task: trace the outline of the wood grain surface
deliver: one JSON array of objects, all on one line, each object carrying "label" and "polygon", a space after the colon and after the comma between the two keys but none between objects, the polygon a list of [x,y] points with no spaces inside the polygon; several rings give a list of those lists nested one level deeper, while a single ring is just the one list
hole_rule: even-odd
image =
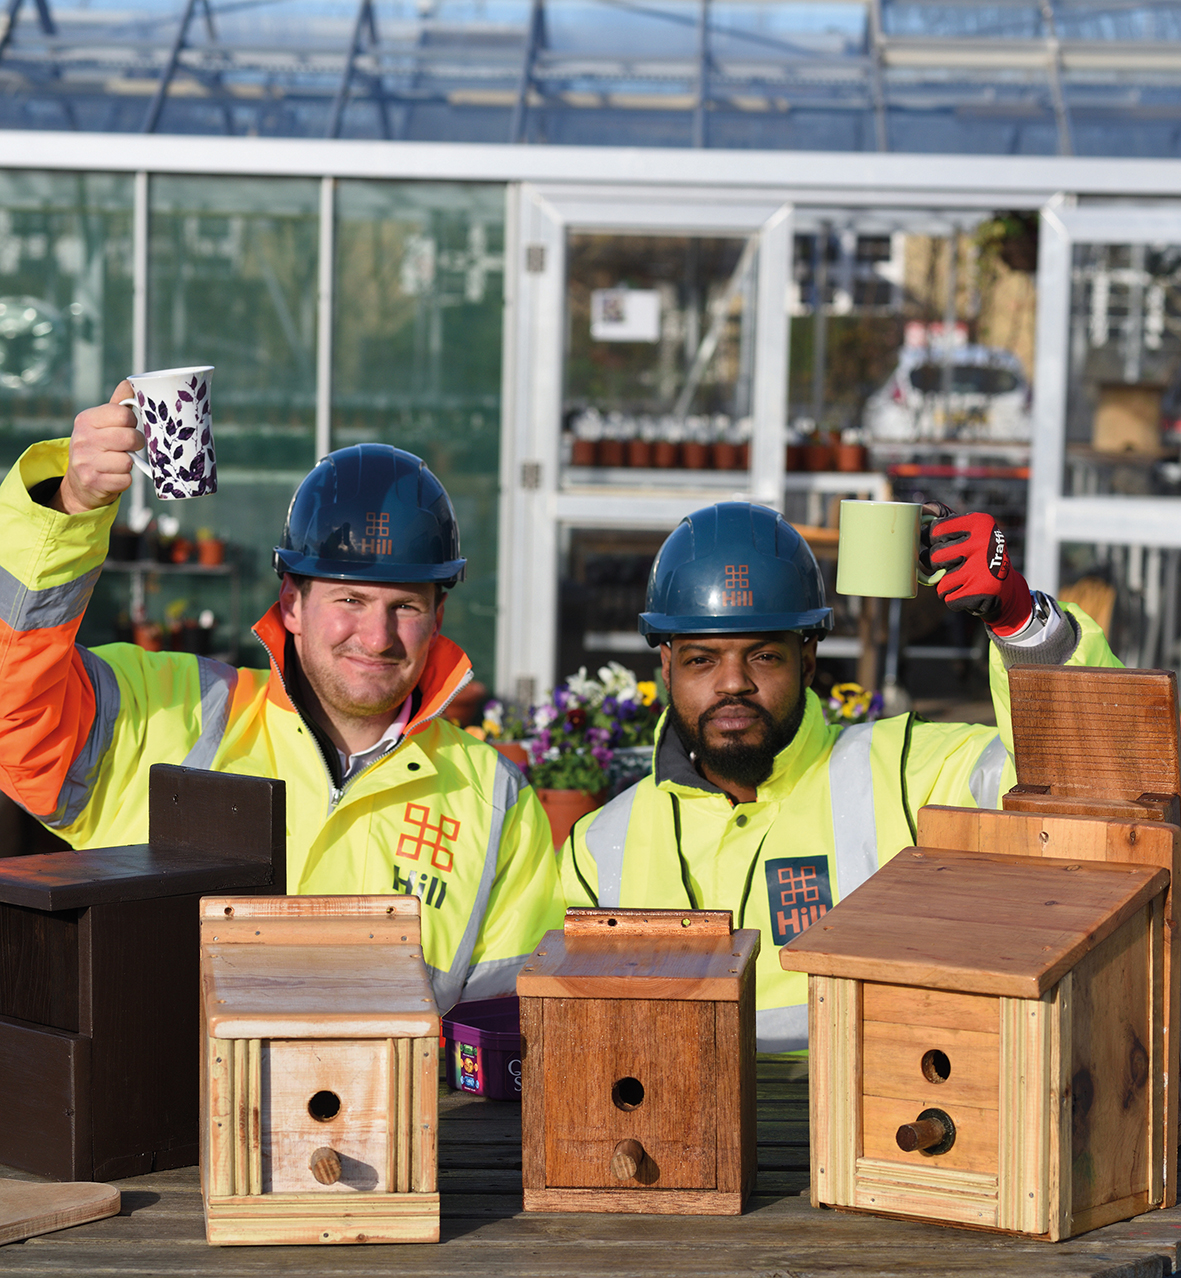
[{"label": "wood grain surface", "polygon": [[1178,753],[1178,709],[1176,675],[1173,671],[1018,665],[1009,669],[1014,756],[1018,784],[1048,786],[1055,795],[1133,800],[1145,792],[1181,793],[1181,764]]},{"label": "wood grain surface", "polygon": [[716,936],[729,936],[732,931],[732,914],[729,910],[709,911],[638,910],[634,909],[609,910],[598,908],[573,907],[566,911],[563,930],[566,936],[594,935],[601,933],[612,935],[664,935],[691,932],[695,935],[703,933]]},{"label": "wood grain surface", "polygon": [[1142,906],[1167,887],[1168,872],[1149,867],[989,855],[948,850],[906,849],[840,903],[819,923],[782,948],[779,956],[785,969],[873,981],[1035,999]]},{"label": "wood grain surface", "polygon": [[[154,1278],[270,1278],[274,1275],[355,1275],[359,1278],[466,1278],[470,1275],[509,1275],[513,1278],[606,1278],[618,1275],[675,1275],[679,1278],[1055,1278],[1163,1278],[1175,1267],[1181,1210],[1153,1212],[1058,1245],[867,1214],[812,1209],[808,1202],[807,1084],[790,1061],[759,1059],[759,1173],[755,1192],[742,1216],[679,1216],[581,1213],[558,1215],[522,1212],[520,1104],[440,1091],[441,1242],[432,1245],[228,1248],[207,1246],[196,1167],[160,1172],[118,1182],[123,1195],[121,1215],[3,1248],[0,1263],[6,1274],[82,1278],[98,1273],[150,1275]],[[976,1183],[962,1173],[961,1204]],[[866,1185],[874,1169],[863,1160]]]},{"label": "wood grain surface", "polygon": [[[547,999],[545,1003],[545,1188],[620,1189],[611,1167],[612,1154],[620,1140],[638,1139],[647,1155],[634,1186],[664,1189],[715,1189],[717,1149],[716,1071],[727,1068],[737,1071],[737,1062],[720,1062],[715,1051],[714,1005],[699,1001]],[[625,1078],[639,1084],[629,1092],[619,1092]],[[626,1110],[620,1104],[634,1093],[637,1102]]]},{"label": "wood grain surface", "polygon": [[[548,932],[522,967],[517,979],[517,993],[522,997],[739,1001],[742,973],[759,953],[760,933],[756,928],[723,933],[720,928],[683,929],[678,927],[647,934],[641,930],[620,935],[598,926],[568,936],[557,930]],[[692,915],[676,914],[677,919]]]},{"label": "wood grain surface", "polygon": [[120,1209],[120,1191],[113,1186],[88,1182],[60,1184],[42,1184],[0,1179],[0,1245],[59,1230],[67,1227],[116,1215]]}]

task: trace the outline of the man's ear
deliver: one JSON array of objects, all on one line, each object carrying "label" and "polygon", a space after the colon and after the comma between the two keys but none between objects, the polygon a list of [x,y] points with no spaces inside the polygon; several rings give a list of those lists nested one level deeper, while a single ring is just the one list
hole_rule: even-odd
[{"label": "man's ear", "polygon": [[303,597],[300,588],[291,575],[284,573],[278,602],[283,623],[288,632],[299,636],[302,632],[302,607]]},{"label": "man's ear", "polygon": [[670,689],[671,656],[672,658],[671,645],[671,641],[660,644],[661,666],[662,678],[666,689]]},{"label": "man's ear", "polygon": [[435,618],[434,634],[432,638],[436,637],[441,633],[444,617],[444,609],[447,593],[436,587]]},{"label": "man's ear", "polygon": [[817,650],[818,638],[813,634],[801,640],[801,680],[803,688],[807,688],[812,685],[817,669]]}]

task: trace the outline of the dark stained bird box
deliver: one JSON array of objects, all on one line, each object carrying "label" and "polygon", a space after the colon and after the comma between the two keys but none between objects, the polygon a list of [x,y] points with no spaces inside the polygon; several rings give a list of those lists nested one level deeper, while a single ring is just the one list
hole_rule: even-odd
[{"label": "dark stained bird box", "polygon": [[439,1241],[436,1134],[440,1021],[422,955],[418,898],[381,896],[211,897],[201,902],[201,984],[204,1031],[201,1065],[202,1184],[208,1241],[213,1244],[287,1244]]},{"label": "dark stained bird box", "polygon": [[0,858],[0,1093],[13,1099],[0,1130],[0,1163],[61,1180],[107,1181],[197,1162],[199,1012],[193,994],[198,980],[198,905],[202,893],[231,891],[268,893],[284,891],[286,853],[284,782],[155,764],[149,782],[149,844]]},{"label": "dark stained bird box", "polygon": [[518,974],[522,1043],[522,1104],[524,1205],[526,1210],[738,1215],[753,1183],[756,1165],[755,1098],[755,961],[761,941],[757,929],[733,930],[729,911],[661,911],[574,909],[567,911],[564,931],[549,931]]},{"label": "dark stained bird box", "polygon": [[1163,907],[1169,872],[1152,866],[1002,856],[907,848],[780,953],[785,969],[809,972],[812,1203],[1060,1239],[1139,1214],[1160,1204],[1163,1196]]}]

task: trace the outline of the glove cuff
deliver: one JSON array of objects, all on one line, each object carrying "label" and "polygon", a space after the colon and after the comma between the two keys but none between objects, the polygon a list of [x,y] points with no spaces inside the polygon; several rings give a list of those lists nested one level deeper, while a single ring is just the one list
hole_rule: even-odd
[{"label": "glove cuff", "polygon": [[1012,569],[1004,580],[999,602],[999,611],[994,618],[986,619],[990,630],[1000,638],[1009,638],[1025,628],[1033,615],[1034,599],[1026,581],[1022,574]]}]

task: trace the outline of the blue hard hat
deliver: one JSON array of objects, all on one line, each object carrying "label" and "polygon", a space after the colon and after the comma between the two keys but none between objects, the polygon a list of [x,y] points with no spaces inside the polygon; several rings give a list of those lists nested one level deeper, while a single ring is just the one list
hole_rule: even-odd
[{"label": "blue hard hat", "polygon": [[323,578],[380,582],[435,582],[448,587],[464,577],[466,560],[460,556],[459,532],[452,504],[443,486],[419,457],[387,444],[364,443],[330,453],[302,480],[291,501],[280,545],[275,548],[273,561],[276,572]]},{"label": "blue hard hat", "polygon": [[771,508],[744,502],[724,502],[696,511],[685,518],[664,542],[652,566],[646,596],[646,610],[640,615],[639,629],[653,647],[677,634],[718,634],[832,630],[833,610],[826,606],[823,582],[814,554],[793,527]]}]

